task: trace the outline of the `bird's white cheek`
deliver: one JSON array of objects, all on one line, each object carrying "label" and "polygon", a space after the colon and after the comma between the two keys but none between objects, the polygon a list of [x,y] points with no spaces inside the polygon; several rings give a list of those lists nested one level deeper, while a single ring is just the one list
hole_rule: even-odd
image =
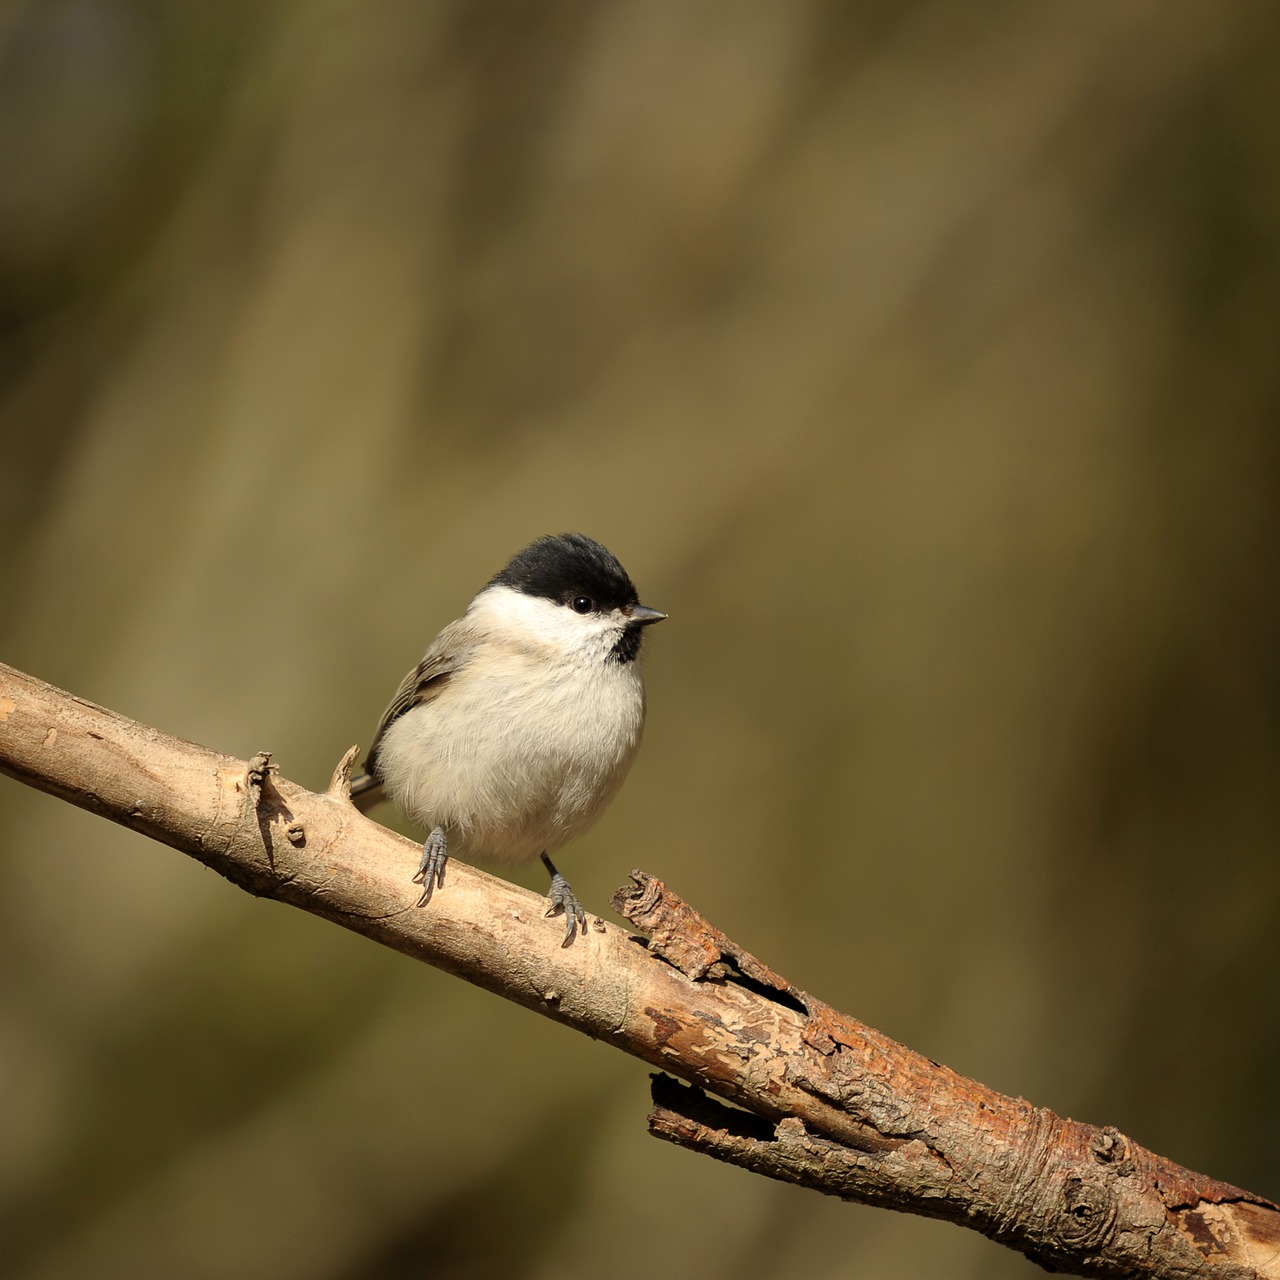
[{"label": "bird's white cheek", "polygon": [[473,621],[489,635],[508,639],[514,644],[566,657],[598,652],[615,625],[607,618],[592,614],[582,615],[567,607],[539,597],[530,596],[506,587],[489,587],[476,597],[467,611]]}]

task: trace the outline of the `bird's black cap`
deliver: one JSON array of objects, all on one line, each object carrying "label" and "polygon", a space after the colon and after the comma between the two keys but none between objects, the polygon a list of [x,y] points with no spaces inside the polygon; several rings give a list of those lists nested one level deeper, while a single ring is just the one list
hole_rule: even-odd
[{"label": "bird's black cap", "polygon": [[590,537],[575,533],[544,536],[517,553],[504,568],[490,580],[489,586],[502,586],[566,605],[580,597],[588,597],[595,609],[603,612],[638,604],[638,594],[626,571],[614,555]]}]

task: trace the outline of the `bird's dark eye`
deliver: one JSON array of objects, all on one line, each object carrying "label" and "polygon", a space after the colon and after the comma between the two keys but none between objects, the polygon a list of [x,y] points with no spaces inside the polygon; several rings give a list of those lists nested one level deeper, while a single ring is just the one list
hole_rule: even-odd
[{"label": "bird's dark eye", "polygon": [[583,595],[575,596],[571,601],[571,608],[576,612],[580,614],[586,614],[592,612],[595,606],[593,601],[590,597]]}]

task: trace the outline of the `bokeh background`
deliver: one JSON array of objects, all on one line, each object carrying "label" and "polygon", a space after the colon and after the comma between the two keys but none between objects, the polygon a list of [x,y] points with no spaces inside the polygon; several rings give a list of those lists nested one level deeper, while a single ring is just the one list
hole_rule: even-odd
[{"label": "bokeh background", "polygon": [[[959,1071],[1082,1120],[1115,1124],[1162,1155],[1280,1197],[1278,411],[1280,407],[1280,16],[1268,0],[1107,0],[1074,4],[675,0],[325,0],[9,0],[0,13],[0,658],[95,701],[231,754],[273,749],[287,777],[321,787],[344,748],[367,737],[404,669],[512,551],[539,533],[581,528],[612,547],[668,622],[650,635],[648,740],[607,819],[560,859],[580,896],[600,912],[632,866],[643,865],[791,980]],[[299,912],[253,900],[185,858],[0,778],[0,1268],[11,1277],[548,1277],[764,1277],[1028,1277],[1036,1268],[969,1232],[816,1197],[657,1143],[646,1135],[647,1071],[638,1063]]]}]

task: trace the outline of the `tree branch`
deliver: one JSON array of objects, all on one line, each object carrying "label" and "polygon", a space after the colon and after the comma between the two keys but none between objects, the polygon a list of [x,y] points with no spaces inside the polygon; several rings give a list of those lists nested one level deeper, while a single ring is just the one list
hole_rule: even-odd
[{"label": "tree branch", "polygon": [[348,802],[353,749],[343,758],[325,794],[314,794],[280,777],[264,753],[247,763],[161,733],[0,664],[0,771],[187,853],[255,895],[290,903],[479,985],[681,1077],[693,1087],[655,1076],[651,1133],[734,1164],[848,1199],[946,1219],[975,1229],[1052,1269],[1093,1276],[1280,1278],[1280,1208],[1259,1196],[1188,1171],[1142,1148],[1114,1129],[1080,1124],[968,1080],[799,991],[737,946],[656,880],[637,871],[613,905],[650,940],[593,917],[591,929],[569,949],[543,919],[544,899],[458,862],[449,864],[447,889],[420,911],[409,876],[419,849],[363,817]]}]

